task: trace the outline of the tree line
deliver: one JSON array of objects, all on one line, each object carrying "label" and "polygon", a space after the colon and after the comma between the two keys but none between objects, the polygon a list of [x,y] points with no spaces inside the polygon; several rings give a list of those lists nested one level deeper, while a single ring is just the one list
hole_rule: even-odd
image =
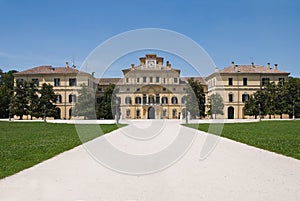
[{"label": "tree line", "polygon": [[9,109],[10,115],[15,115],[19,116],[19,119],[22,120],[24,115],[30,115],[31,119],[34,117],[39,118],[53,117],[57,116],[57,109],[55,103],[57,99],[57,95],[54,93],[53,86],[49,84],[44,83],[39,90],[36,85],[32,82],[22,81],[18,81],[14,88],[14,93],[11,98],[10,104],[9,105]]},{"label": "tree line", "polygon": [[13,115],[19,116],[19,119],[23,119],[23,115],[30,115],[32,120],[33,117],[37,118],[44,117],[54,117],[57,115],[57,111],[55,103],[57,99],[57,95],[54,93],[53,86],[49,84],[43,84],[40,89],[32,82],[22,81],[18,81],[14,86],[14,79],[13,74],[18,71],[12,70],[7,72],[3,72],[0,68],[0,118],[7,118],[15,116]]},{"label": "tree line", "polygon": [[269,83],[265,86],[250,96],[249,100],[245,102],[245,114],[248,115],[253,116],[256,118],[260,115],[264,116],[267,115],[270,119],[274,115],[280,115],[281,119],[283,114],[288,114],[290,118],[294,115],[296,117],[300,117],[300,79],[298,78],[289,77],[287,81],[281,81],[276,84],[273,82]]}]

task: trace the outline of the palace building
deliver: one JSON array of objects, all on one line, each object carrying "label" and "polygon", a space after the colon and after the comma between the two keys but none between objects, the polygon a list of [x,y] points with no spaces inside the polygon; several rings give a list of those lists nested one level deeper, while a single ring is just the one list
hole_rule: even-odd
[{"label": "palace building", "polygon": [[276,63],[272,69],[269,62],[266,67],[264,66],[256,65],[253,63],[250,65],[237,65],[232,61],[232,65],[221,70],[216,69],[215,72],[207,77],[208,96],[214,93],[218,92],[222,95],[224,103],[224,115],[217,115],[221,118],[233,119],[248,118],[244,113],[244,107],[245,103],[253,93],[263,88],[267,83],[274,82],[277,84],[280,81],[284,82],[288,77],[289,73],[282,71],[278,70],[278,66]]},{"label": "palace building", "polygon": [[56,103],[58,112],[57,113],[56,119],[70,119],[72,116],[72,110],[76,104],[78,94],[77,94],[76,90],[79,89],[81,84],[85,84],[89,86],[93,86],[93,76],[88,73],[77,70],[74,66],[69,66],[67,62],[65,67],[41,66],[15,73],[14,76],[14,82],[16,83],[19,81],[32,81],[38,88],[42,86],[43,83],[50,84],[52,85],[55,92],[57,96],[57,101]]},{"label": "palace building", "polygon": [[[58,97],[57,103],[58,111],[57,119],[72,119],[72,110],[77,100],[77,89],[79,89],[81,84],[85,84],[95,90],[96,100],[96,104],[99,104],[106,88],[111,84],[115,84],[118,89],[117,95],[120,101],[120,111],[123,119],[176,119],[181,118],[181,114],[185,107],[183,97],[187,94],[188,82],[189,77],[181,77],[181,70],[173,67],[169,61],[164,62],[164,58],[159,57],[155,54],[146,54],[145,57],[141,57],[138,65],[133,64],[128,68],[122,70],[123,78],[96,78],[91,74],[76,69],[75,66],[69,66],[67,62],[65,67],[40,66],[20,72],[14,74],[14,80],[32,81],[39,87],[44,83],[51,84]],[[224,115],[217,115],[218,118],[238,119],[239,118],[250,118],[244,115],[244,103],[248,100],[250,95],[259,90],[268,82],[277,82],[287,80],[289,73],[278,70],[277,64],[272,68],[268,62],[266,67],[252,64],[250,65],[236,65],[232,61],[232,65],[221,70],[216,69],[214,73],[205,78],[203,77],[194,77],[194,80],[198,80],[202,85],[206,96],[206,104],[209,96],[216,92],[220,93],[224,101]]]}]

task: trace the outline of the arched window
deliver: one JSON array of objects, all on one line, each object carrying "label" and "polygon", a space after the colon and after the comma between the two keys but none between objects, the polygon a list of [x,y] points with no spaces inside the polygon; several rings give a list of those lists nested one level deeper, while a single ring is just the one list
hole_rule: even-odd
[{"label": "arched window", "polygon": [[156,104],[160,104],[160,95],[158,94],[156,94]]},{"label": "arched window", "polygon": [[57,97],[56,103],[57,102],[58,103],[62,103],[62,96],[58,94]]},{"label": "arched window", "polygon": [[183,96],[181,99],[181,103],[184,104],[186,104],[187,99],[186,96]]},{"label": "arched window", "polygon": [[148,103],[150,104],[154,104],[154,95],[153,97],[152,95],[148,97]]},{"label": "arched window", "polygon": [[145,94],[143,94],[143,104],[147,104],[147,95]]},{"label": "arched window", "polygon": [[162,97],[162,104],[168,104],[168,98],[166,97]]},{"label": "arched window", "polygon": [[173,96],[171,100],[172,104],[178,104],[178,101],[177,97]]},{"label": "arched window", "polygon": [[141,97],[135,97],[135,104],[141,104]]},{"label": "arched window", "polygon": [[172,115],[174,119],[177,115],[177,109],[173,109],[172,111]]},{"label": "arched window", "polygon": [[126,97],[125,100],[125,104],[131,104],[131,97]]},{"label": "arched window", "polygon": [[249,94],[246,93],[242,95],[242,102],[245,102],[249,100]]},{"label": "arched window", "polygon": [[70,94],[69,97],[69,103],[70,103],[74,102],[75,104],[76,100],[76,95],[72,94]]}]

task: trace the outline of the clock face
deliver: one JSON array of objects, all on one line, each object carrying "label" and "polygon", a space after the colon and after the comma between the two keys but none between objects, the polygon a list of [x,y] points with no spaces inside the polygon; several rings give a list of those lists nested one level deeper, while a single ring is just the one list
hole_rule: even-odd
[{"label": "clock face", "polygon": [[149,61],[147,62],[148,66],[149,67],[154,67],[155,65],[155,61]]}]

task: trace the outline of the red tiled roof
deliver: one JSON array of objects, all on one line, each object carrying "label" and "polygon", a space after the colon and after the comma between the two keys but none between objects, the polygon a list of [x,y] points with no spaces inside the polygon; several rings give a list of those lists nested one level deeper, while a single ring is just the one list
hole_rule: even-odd
[{"label": "red tiled roof", "polygon": [[116,84],[122,79],[120,78],[95,78],[95,83],[99,83],[97,84],[101,85]]},{"label": "red tiled roof", "polygon": [[78,70],[74,68],[70,67],[69,68],[63,67],[52,67],[51,65],[49,66],[41,66],[35,67],[30,69],[15,73],[15,75],[21,75],[38,74],[73,74],[84,73],[88,74],[88,73],[81,71]]},{"label": "red tiled roof", "polygon": [[219,71],[219,73],[237,73],[235,72],[244,73],[264,73],[285,74],[289,74],[289,73],[276,69],[272,68],[268,68],[263,66],[255,65],[254,66],[250,65],[237,65],[237,69],[235,71],[235,67],[231,66],[225,68]]},{"label": "red tiled roof", "polygon": [[199,81],[202,85],[206,85],[206,82],[205,77],[183,77],[179,79],[181,79],[181,80],[186,82],[189,80],[187,79],[193,78],[195,80]]}]

